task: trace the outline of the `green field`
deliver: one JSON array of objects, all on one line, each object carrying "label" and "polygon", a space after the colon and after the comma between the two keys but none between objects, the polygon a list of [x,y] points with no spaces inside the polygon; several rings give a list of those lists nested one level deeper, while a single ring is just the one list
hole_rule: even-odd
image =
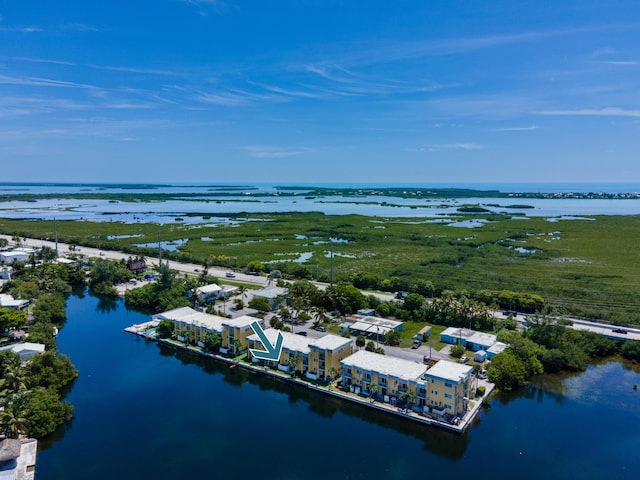
[{"label": "green field", "polygon": [[[595,216],[588,220],[557,219],[554,223],[538,217],[520,219],[491,214],[459,215],[459,219],[487,219],[486,223],[477,228],[465,228],[433,223],[433,219],[367,217],[355,215],[332,216],[319,213],[286,213],[282,214],[232,214],[233,224],[187,225],[124,224],[113,222],[57,221],[60,241],[156,256],[158,248],[143,249],[132,247],[134,243],[156,243],[159,233],[163,242],[190,239],[174,253],[162,253],[181,260],[211,263],[239,268],[255,260],[265,263],[265,271],[276,267],[286,273],[302,274],[323,280],[328,280],[330,264],[329,253],[333,248],[333,280],[349,280],[356,273],[367,272],[384,279],[392,279],[395,286],[409,285],[419,278],[430,280],[435,286],[436,293],[444,289],[473,292],[481,289],[508,290],[541,294],[549,305],[562,307],[569,313],[621,322],[640,323],[640,254],[637,247],[640,236],[640,216]],[[23,221],[1,219],[0,226],[1,233],[48,239],[53,238],[53,222]],[[139,235],[135,237],[108,239],[107,236]],[[303,253],[304,263],[294,262]]]}]

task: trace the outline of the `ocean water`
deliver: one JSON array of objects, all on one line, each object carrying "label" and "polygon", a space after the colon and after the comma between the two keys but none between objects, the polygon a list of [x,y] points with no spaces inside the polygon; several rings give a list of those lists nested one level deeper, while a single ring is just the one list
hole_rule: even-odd
[{"label": "ocean water", "polygon": [[500,479],[637,479],[640,463],[636,451],[640,441],[640,393],[631,387],[640,383],[640,374],[616,362],[591,367],[586,373],[570,377],[547,377],[528,389],[496,398],[464,435],[458,435],[376,412],[282,382],[153,343],[123,332],[124,327],[147,320],[146,316],[125,309],[122,300],[104,302],[88,295],[68,299],[68,321],[59,336],[59,350],[69,356],[81,373],[67,398],[76,406],[76,415],[69,428],[40,445],[36,474],[38,480],[63,479],[67,480],[213,478],[310,479],[392,479],[483,476]]},{"label": "ocean water", "polygon": [[[242,186],[194,184],[161,185],[37,184],[6,184],[0,184],[0,194],[60,194],[61,198],[45,198],[28,201],[13,200],[0,202],[0,218],[53,219],[102,221],[171,223],[178,221],[185,223],[207,223],[211,216],[221,217],[223,221],[228,221],[225,215],[240,213],[304,212],[317,211],[333,215],[355,214],[384,217],[432,218],[459,213],[458,208],[466,204],[480,204],[494,212],[543,217],[599,215],[640,215],[640,199],[564,199],[558,198],[536,199],[506,198],[401,198],[378,195],[305,197],[305,190],[295,190],[296,196],[282,196],[254,197],[256,193],[276,194],[280,187],[273,185],[246,185]],[[421,185],[403,185],[407,188],[468,188],[509,192],[581,192],[633,193],[640,191],[640,184],[473,184]],[[127,193],[133,195],[147,193],[175,194],[174,198],[158,201],[119,201],[99,199],[69,199],[61,196],[71,193]],[[398,185],[325,185],[319,186],[334,187],[398,187]],[[525,204],[533,207],[526,209],[509,208],[514,204]],[[179,197],[180,195],[201,193],[214,196]]]}]

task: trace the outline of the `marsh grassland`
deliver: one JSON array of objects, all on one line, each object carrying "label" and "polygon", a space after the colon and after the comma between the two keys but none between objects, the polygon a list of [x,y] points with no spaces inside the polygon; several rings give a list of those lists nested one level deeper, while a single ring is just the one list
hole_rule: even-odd
[{"label": "marsh grassland", "polygon": [[[561,308],[568,313],[620,322],[640,323],[640,254],[637,247],[640,236],[640,216],[592,216],[587,219],[548,219],[536,217],[513,217],[491,214],[461,215],[439,219],[369,217],[354,215],[327,215],[320,213],[279,213],[275,214],[225,214],[226,221],[187,225],[179,222],[160,226],[146,223],[129,224],[113,222],[57,221],[58,236],[61,241],[149,255],[156,255],[158,234],[168,249],[162,254],[180,260],[211,263],[240,269],[250,262],[260,261],[266,271],[276,268],[287,274],[323,280],[328,279],[332,249],[334,280],[350,281],[357,274],[367,273],[387,287],[397,290],[409,289],[418,278],[433,282],[435,295],[445,289],[471,293],[481,290],[507,290],[540,294],[548,305]],[[2,233],[39,238],[53,238],[53,221],[2,220],[0,226]]]}]

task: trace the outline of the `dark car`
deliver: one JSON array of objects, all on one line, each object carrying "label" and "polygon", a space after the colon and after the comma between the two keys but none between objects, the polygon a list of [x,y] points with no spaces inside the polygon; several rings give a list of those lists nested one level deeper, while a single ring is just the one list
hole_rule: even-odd
[{"label": "dark car", "polygon": [[297,331],[299,332],[294,332],[297,334],[303,336],[307,336],[308,332],[306,331]]},{"label": "dark car", "polygon": [[421,343],[422,342],[416,341],[412,344],[411,348],[414,349],[416,349],[420,347]]},{"label": "dark car", "polygon": [[625,334],[629,333],[625,330],[620,328],[619,328],[612,329],[612,332],[621,334]]}]

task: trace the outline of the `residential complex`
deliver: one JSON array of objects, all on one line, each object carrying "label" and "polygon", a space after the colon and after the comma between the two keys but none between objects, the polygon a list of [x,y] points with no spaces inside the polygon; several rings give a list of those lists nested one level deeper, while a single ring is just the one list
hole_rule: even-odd
[{"label": "residential complex", "polygon": [[411,361],[362,350],[342,360],[342,384],[352,392],[381,398],[385,402],[410,408],[420,413],[431,413],[443,416],[462,417],[468,408],[468,399],[474,396],[476,387],[473,367],[442,360],[431,367]]},{"label": "residential complex", "polygon": [[[286,372],[296,372],[311,380],[333,380],[340,379],[343,390],[416,412],[423,415],[455,421],[463,416],[469,408],[469,399],[475,395],[476,381],[472,366],[442,360],[430,367],[421,363],[362,350],[353,353],[353,342],[351,338],[328,334],[316,339],[270,328],[263,331],[267,339],[273,346],[279,334],[283,335],[282,350],[278,359],[273,361],[252,357],[252,363],[264,365]],[[236,355],[247,350],[267,350],[257,334],[251,329],[251,324],[257,321],[262,327],[263,319],[246,316],[231,319],[195,311],[188,306],[155,315],[153,319],[158,321],[168,319],[174,321],[176,337],[181,341],[189,340],[203,348],[205,335],[210,332],[218,334],[221,339],[220,353]],[[470,340],[474,335],[463,336],[471,346]]]},{"label": "residential complex", "polygon": [[[278,362],[262,360],[257,358],[253,358],[254,362],[276,367],[280,370],[288,372],[293,368],[310,379],[315,380],[319,379],[324,380],[328,377],[334,379],[339,375],[341,367],[340,362],[352,353],[352,339],[329,334],[317,339],[312,339],[287,332],[281,332],[283,336],[283,348]],[[246,338],[251,349],[264,350],[262,343],[257,335],[253,334]],[[265,333],[269,341],[274,344],[279,331],[274,329],[267,329]]]},{"label": "residential complex", "polygon": [[204,336],[208,333],[215,333],[221,337],[220,352],[225,353],[231,353],[236,354],[247,349],[248,345],[246,338],[253,332],[250,325],[253,321],[263,325],[263,319],[246,316],[230,319],[215,315],[199,312],[189,307],[180,308],[154,315],[153,320],[174,320],[176,337],[181,341],[187,341],[187,334],[195,344],[204,348]]}]

